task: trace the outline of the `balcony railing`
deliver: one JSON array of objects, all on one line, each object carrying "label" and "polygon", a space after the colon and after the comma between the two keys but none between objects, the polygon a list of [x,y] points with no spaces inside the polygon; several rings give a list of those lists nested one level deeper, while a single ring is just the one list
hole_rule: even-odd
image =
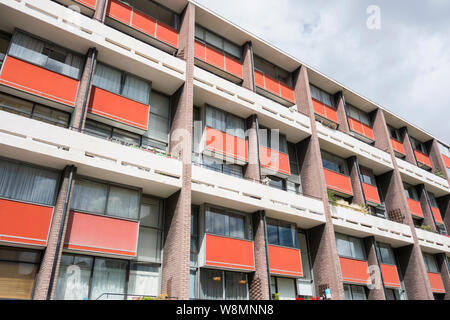
[{"label": "balcony railing", "polygon": [[326,183],[328,188],[338,192],[343,193],[347,195],[353,195],[353,192],[350,177],[327,169],[324,169]]},{"label": "balcony railing", "polygon": [[423,153],[417,150],[414,150],[415,155],[417,160],[420,164],[424,165],[429,168],[431,168],[431,163],[429,157]]},{"label": "balcony railing", "polygon": [[370,283],[369,275],[368,270],[368,265],[367,261],[349,258],[340,257],[340,262],[343,281],[346,282],[358,284],[366,284]]},{"label": "balcony railing", "polygon": [[444,224],[439,208],[433,207],[432,206],[432,211],[434,218],[435,222],[442,225]]},{"label": "balcony railing", "polygon": [[450,168],[450,157],[446,156],[447,155],[442,155],[444,162],[447,168]]},{"label": "balcony railing", "polygon": [[242,163],[248,163],[248,144],[246,140],[209,127],[205,127],[206,134],[205,149],[206,153],[218,154],[223,157],[232,159]]},{"label": "balcony railing", "polygon": [[178,298],[176,297],[170,297],[163,295],[158,296],[146,295],[131,294],[119,293],[103,293],[94,300],[178,300]]},{"label": "balcony railing", "polygon": [[268,92],[293,104],[295,104],[294,89],[290,87],[278,80],[274,79],[260,71],[256,70],[254,71],[255,78],[255,82],[256,86],[267,91]]},{"label": "balcony railing", "polygon": [[348,121],[350,130],[357,133],[358,134],[369,140],[374,141],[375,139],[373,131],[373,129],[369,126],[357,120],[350,117],[348,117]]},{"label": "balcony railing", "polygon": [[318,101],[319,100],[312,99],[313,107],[315,114],[319,115],[320,116],[337,124],[338,122],[337,111],[333,108]]},{"label": "balcony railing", "polygon": [[444,293],[446,292],[445,289],[442,279],[441,274],[439,273],[428,272],[428,277],[432,291],[435,293]]},{"label": "balcony railing", "polygon": [[288,176],[291,174],[288,154],[281,152],[262,146],[260,146],[260,156],[261,164],[262,168],[268,171],[272,174],[276,175],[280,175],[283,177]]},{"label": "balcony railing", "polygon": [[390,137],[391,144],[393,148],[394,151],[402,156],[405,156],[405,152],[403,144],[399,141],[395,139],[391,138]]},{"label": "balcony railing", "polygon": [[420,202],[413,199],[407,198],[408,204],[411,214],[417,217],[422,218],[424,217],[420,203]]},{"label": "balcony railing", "polygon": [[284,276],[295,277],[303,277],[302,267],[301,254],[299,249],[283,247],[273,245],[269,245],[268,249],[270,272],[272,274]]},{"label": "balcony railing", "polygon": [[401,288],[401,286],[400,279],[398,274],[397,267],[394,265],[385,264],[381,264],[381,270],[383,278],[384,284],[386,287],[395,288]]},{"label": "balcony railing", "polygon": [[366,183],[363,183],[363,188],[366,200],[372,203],[379,205],[381,205],[380,197],[379,196],[377,187]]}]

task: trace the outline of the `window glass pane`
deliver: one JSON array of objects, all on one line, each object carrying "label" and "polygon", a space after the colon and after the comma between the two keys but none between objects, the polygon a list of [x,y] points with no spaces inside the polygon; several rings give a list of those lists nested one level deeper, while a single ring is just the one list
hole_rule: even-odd
[{"label": "window glass pane", "polygon": [[389,245],[382,244],[378,244],[379,252],[381,257],[382,263],[391,264],[391,265],[395,265],[395,260],[392,249],[391,248]]},{"label": "window glass pane", "polygon": [[278,232],[278,228],[276,224],[274,224],[267,222],[267,229],[268,239],[268,243],[274,245],[279,245]]},{"label": "window glass pane", "polygon": [[[130,268],[129,278],[128,283],[128,290],[127,294],[132,295],[155,296],[159,296],[159,282],[160,284],[159,268],[147,265],[132,262]],[[131,295],[129,298],[130,299],[134,298]]]},{"label": "window glass pane", "polygon": [[356,258],[354,259],[359,259],[363,260],[365,256],[364,254],[364,250],[362,246],[362,242],[361,240],[357,238],[349,237],[350,243],[350,245],[352,253],[351,257]]},{"label": "window glass pane", "polygon": [[204,30],[201,26],[197,25],[195,25],[195,37],[199,39],[204,41],[205,39]]},{"label": "window glass pane", "polygon": [[[127,266],[128,262],[124,261],[110,259],[96,258],[94,268],[91,289],[90,300],[96,300],[99,298],[102,300],[120,300],[124,299]],[[120,294],[118,295],[112,295],[114,294]]]},{"label": "window glass pane", "polygon": [[245,125],[244,120],[240,118],[230,114],[227,114],[226,119],[226,133],[231,135],[236,136],[242,139],[245,139]]},{"label": "window glass pane", "polygon": [[113,128],[112,141],[117,141],[124,145],[129,145],[140,146],[140,136],[137,134],[127,131],[115,128]]},{"label": "window glass pane", "polygon": [[111,137],[112,127],[109,126],[86,118],[86,121],[84,131],[87,134],[101,138],[106,139],[112,138]]},{"label": "window glass pane", "polygon": [[232,237],[244,239],[245,237],[245,226],[244,217],[240,216],[231,216],[230,214],[229,219],[229,236]]},{"label": "window glass pane", "polygon": [[37,104],[34,110],[32,118],[48,123],[62,127],[67,128],[69,124],[70,114],[57,110],[43,106]]},{"label": "window glass pane", "polygon": [[138,248],[137,256],[140,261],[159,263],[161,262],[161,252],[162,248],[161,241],[161,231],[151,228],[144,227],[140,227],[139,231]]},{"label": "window glass pane", "polygon": [[247,277],[244,273],[232,272],[225,272],[225,300],[244,300],[248,299],[247,281]]},{"label": "window glass pane", "polygon": [[6,111],[11,113],[18,114],[24,116],[30,117],[32,112],[33,104],[17,98],[2,94],[0,94],[0,110]]},{"label": "window glass pane", "polygon": [[215,108],[210,107],[206,107],[206,126],[208,126],[217,130],[224,132],[226,132],[226,114],[223,112]]},{"label": "window glass pane", "polygon": [[95,213],[105,213],[106,202],[107,192],[107,185],[88,180],[78,179],[77,178],[74,189],[71,203],[72,209]]},{"label": "window glass pane", "polygon": [[18,262],[37,263],[41,260],[40,259],[41,253],[38,251],[21,249],[5,247],[0,247],[0,260],[5,260]]},{"label": "window glass pane", "polygon": [[280,223],[279,227],[280,241],[280,245],[282,246],[291,247],[295,247],[295,244],[292,230],[290,224],[282,224]]},{"label": "window glass pane", "polygon": [[59,181],[59,172],[34,167],[5,160],[0,160],[0,196],[11,199],[28,202],[46,205],[53,205],[58,181]]},{"label": "window glass pane", "polygon": [[95,68],[95,72],[93,81],[93,85],[100,88],[117,94],[121,94],[121,86],[122,72],[116,69],[110,67],[101,63],[97,63]]},{"label": "window glass pane", "polygon": [[344,284],[344,288],[345,300],[352,300],[352,296],[351,292],[350,285],[348,285]]},{"label": "window glass pane", "polygon": [[62,254],[61,261],[55,292],[55,300],[87,300],[89,295],[89,282],[91,274],[93,259],[92,257],[77,256]]},{"label": "window glass pane", "polygon": [[337,173],[341,173],[341,168],[339,164],[332,162],[327,159],[322,159],[323,165],[324,168],[335,172]]},{"label": "window glass pane", "polygon": [[309,259],[307,243],[306,235],[303,233],[298,233],[298,239],[301,256],[303,274],[303,278],[306,279],[312,279],[310,262]]},{"label": "window glass pane", "polygon": [[318,101],[323,103],[324,104],[333,108],[334,108],[333,97],[328,93],[312,85],[310,85],[311,92],[312,98],[313,98]]},{"label": "window glass pane", "polygon": [[150,88],[150,84],[146,81],[130,74],[125,74],[125,80],[122,95],[128,98],[142,103],[147,105],[149,104]]},{"label": "window glass pane", "polygon": [[223,276],[223,272],[221,271],[205,269],[201,269],[200,274],[200,289],[201,299],[215,300],[219,300],[224,299],[224,292],[223,283],[224,281]]},{"label": "window glass pane", "polygon": [[15,299],[31,299],[37,270],[37,265],[35,264],[2,261],[1,261],[0,262],[0,298]]},{"label": "window glass pane", "polygon": [[195,269],[191,269],[190,272],[190,294],[189,298],[191,299],[195,299],[197,298],[196,289],[196,271]]},{"label": "window glass pane", "polygon": [[243,169],[241,166],[232,164],[226,164],[224,163],[222,167],[222,172],[229,175],[241,178],[243,177]]},{"label": "window glass pane", "polygon": [[208,31],[206,31],[206,35],[205,39],[207,43],[212,45],[220,49],[223,49],[223,39],[220,37]]},{"label": "window glass pane", "polygon": [[353,285],[351,286],[352,290],[352,294],[353,298],[352,300],[367,300],[365,292],[364,287],[360,286],[353,286]]},{"label": "window glass pane", "polygon": [[132,219],[138,219],[139,201],[139,192],[135,190],[128,189],[111,186],[108,199],[107,214],[120,217]]},{"label": "window glass pane", "polygon": [[296,296],[295,284],[295,280],[293,279],[283,278],[277,277],[278,292],[280,295],[280,300],[295,300]]},{"label": "window glass pane", "polygon": [[161,201],[157,199],[153,199],[148,197],[143,197],[141,206],[140,217],[140,225],[148,227],[160,228],[162,227],[161,206]]},{"label": "window glass pane", "polygon": [[339,256],[350,257],[352,257],[352,253],[350,243],[347,237],[343,235],[339,234],[336,234],[336,239],[337,249]]},{"label": "window glass pane", "polygon": [[9,54],[19,58],[37,65],[43,66],[47,60],[47,56],[42,53],[44,48],[44,42],[41,41],[26,34],[19,32],[14,33],[10,46]]},{"label": "window glass pane", "polygon": [[229,54],[237,58],[241,59],[241,48],[238,46],[230,42],[225,40],[224,43],[224,51]]}]

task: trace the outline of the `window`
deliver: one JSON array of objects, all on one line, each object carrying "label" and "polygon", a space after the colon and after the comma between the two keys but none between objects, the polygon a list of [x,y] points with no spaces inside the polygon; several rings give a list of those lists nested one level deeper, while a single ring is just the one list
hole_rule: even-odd
[{"label": "window", "polygon": [[424,143],[421,142],[416,139],[411,137],[411,141],[413,149],[418,151],[426,155],[428,155],[428,152],[426,147]]},{"label": "window", "polygon": [[160,289],[160,267],[147,264],[139,263],[135,262],[131,262],[130,265],[129,277],[128,281],[127,294],[129,295],[128,299],[132,299],[135,295],[154,296],[158,296]]},{"label": "window", "polygon": [[428,194],[430,201],[432,207],[437,208],[438,208],[437,200],[436,199],[433,193],[429,192],[428,193]]},{"label": "window", "polygon": [[438,141],[438,146],[441,153],[443,155],[449,158],[450,158],[450,148],[443,144],[439,142]]},{"label": "window", "polygon": [[163,204],[161,200],[148,196],[143,196],[141,201],[140,210],[140,222],[139,237],[137,255],[139,261],[157,263],[161,263],[162,241],[163,229]]},{"label": "window", "polygon": [[436,273],[440,273],[436,260],[435,256],[427,253],[422,253],[427,272]]},{"label": "window", "polygon": [[340,158],[329,153],[324,151],[321,151],[323,167],[326,169],[348,176],[348,171],[346,163],[344,159]]},{"label": "window", "polygon": [[369,169],[365,167],[360,166],[361,181],[364,183],[374,186],[376,186],[376,185],[372,170]]},{"label": "window", "polygon": [[84,62],[83,56],[73,53],[68,50],[53,44],[46,42],[20,31],[16,31],[13,36],[8,54],[17,58],[39,66],[60,74],[79,80],[80,78]]},{"label": "window", "polygon": [[190,250],[191,254],[190,255],[191,267],[195,267],[197,264],[198,250],[199,252],[198,243],[198,221],[199,207],[197,206],[192,206],[191,209],[191,241]]},{"label": "window", "polygon": [[237,212],[217,208],[207,207],[206,210],[206,233],[222,236],[235,238],[242,239],[252,239],[251,217],[247,215],[236,213]]},{"label": "window", "polygon": [[361,260],[365,260],[365,255],[362,241],[361,239],[337,233],[336,238],[337,249],[339,256],[343,257],[356,259]]},{"label": "window", "polygon": [[134,10],[139,10],[147,15],[152,17],[158,21],[163,23],[175,29],[178,29],[179,21],[178,15],[169,9],[158,3],[153,1],[147,0],[128,0],[123,2],[128,4],[132,6]]},{"label": "window", "polygon": [[272,297],[274,297],[275,293],[279,293],[279,300],[295,300],[297,296],[296,287],[296,283],[295,279],[278,277],[271,276],[270,280],[271,282],[271,287]]},{"label": "window", "polygon": [[310,85],[310,89],[312,98],[330,107],[335,108],[334,100],[332,95],[315,86],[311,84]]},{"label": "window", "polygon": [[395,128],[388,125],[388,129],[391,137],[392,138],[396,140],[401,142],[401,137],[400,130]]},{"label": "window", "polygon": [[269,129],[260,125],[258,130],[259,136],[259,145],[270,149],[276,151],[286,154],[288,154],[288,145],[287,140],[285,135],[280,133],[278,129]]},{"label": "window", "polygon": [[255,70],[259,71],[268,76],[292,88],[293,84],[291,73],[273,64],[262,58],[255,55],[254,58],[254,66]]},{"label": "window", "polygon": [[149,105],[150,99],[151,84],[149,82],[138,77],[98,62],[96,65],[93,83],[94,86],[138,102]]},{"label": "window", "polygon": [[60,176],[59,172],[53,170],[41,168],[0,158],[0,197],[20,201],[28,202],[43,205],[54,206],[55,198]]},{"label": "window", "polygon": [[206,110],[206,126],[237,137],[241,139],[245,139],[245,123],[244,119],[210,106],[207,106],[205,112]]},{"label": "window", "polygon": [[363,286],[344,284],[345,301],[346,300],[367,300],[367,297],[365,289]]},{"label": "window", "polygon": [[380,263],[384,264],[395,265],[396,265],[395,258],[393,250],[389,244],[386,244],[377,242],[376,244],[376,248],[378,256],[380,260]]},{"label": "window", "polygon": [[226,54],[230,55],[241,61],[242,54],[241,51],[241,47],[231,42],[220,36],[215,34],[208,30],[207,30],[199,25],[195,25],[195,38],[200,41],[212,46]]},{"label": "window", "polygon": [[401,300],[401,298],[400,293],[398,289],[390,289],[386,288],[386,300]]},{"label": "window", "polygon": [[16,114],[37,120],[58,126],[66,128],[69,126],[70,114],[62,111],[27,101],[8,95],[0,93],[0,110]]},{"label": "window", "polygon": [[372,126],[369,114],[368,114],[357,108],[349,104],[346,104],[346,111],[348,116],[370,127]]},{"label": "window", "polygon": [[297,290],[298,296],[303,297],[301,298],[311,297],[315,296],[315,291],[311,265],[310,262],[307,238],[306,234],[303,232],[298,232],[298,239],[301,257],[303,276],[302,278],[297,279]]},{"label": "window", "polygon": [[0,31],[0,69],[1,67],[5,57],[8,50],[10,39],[11,41],[11,37],[10,35]]},{"label": "window", "polygon": [[296,146],[293,144],[288,142],[288,150],[289,160],[291,175],[287,178],[286,183],[286,190],[293,193],[300,194],[302,193],[301,181],[299,161],[298,162],[297,150]]},{"label": "window", "polygon": [[72,204],[72,209],[86,212],[109,215],[117,217],[138,220],[140,193],[136,190],[130,189],[108,184],[80,178],[79,177],[76,181],[73,193]]},{"label": "window", "polygon": [[219,172],[229,175],[241,178],[244,176],[243,171],[243,167],[239,165],[227,163],[227,161],[218,159],[219,158],[213,158],[205,155],[197,154],[193,156],[193,160],[194,164]]},{"label": "window", "polygon": [[7,247],[0,247],[0,299],[31,299],[35,283],[36,275],[38,271],[41,255],[40,251],[19,249]]},{"label": "window", "polygon": [[205,269],[200,269],[200,298],[208,300],[248,300],[249,298],[247,275],[244,273]]},{"label": "window", "polygon": [[298,248],[298,243],[296,227],[294,224],[287,223],[271,219],[267,219],[267,227],[268,243],[272,245],[285,246],[285,247]]},{"label": "window", "polygon": [[416,188],[414,186],[404,183],[404,188],[405,194],[408,199],[411,199],[416,201],[420,201],[419,198]]}]

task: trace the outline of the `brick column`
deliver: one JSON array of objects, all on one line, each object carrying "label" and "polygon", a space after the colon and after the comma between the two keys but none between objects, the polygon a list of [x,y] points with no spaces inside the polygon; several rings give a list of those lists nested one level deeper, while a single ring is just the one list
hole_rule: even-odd
[{"label": "brick column", "polygon": [[347,133],[351,132],[350,131],[348,123],[347,118],[345,107],[345,103],[344,96],[342,91],[340,91],[334,95],[334,100],[337,112],[338,122],[339,123],[338,130]]},{"label": "brick column", "polygon": [[[389,144],[388,152],[391,156],[394,170],[379,176],[380,186],[385,197],[385,203],[387,211],[391,220],[396,220],[395,217],[401,215],[405,218],[398,221],[410,226],[412,237],[414,244],[397,249],[399,261],[399,266],[402,273],[408,298],[414,300],[422,300],[433,299],[433,297],[419,243],[416,235],[415,228],[404,191],[402,179],[397,164],[394,152],[392,146]],[[379,144],[388,141],[389,135],[384,115],[385,114],[379,110],[376,117],[379,135],[376,140],[381,139]],[[406,128],[403,128],[403,141],[406,153],[411,159],[412,150],[408,134]]]},{"label": "brick column", "polygon": [[80,131],[84,130],[84,128],[87,112],[90,97],[91,87],[92,78],[95,71],[96,59],[98,53],[95,48],[90,48],[86,56],[86,60],[80,81],[78,90],[75,102],[75,105],[71,120],[71,129],[76,131]]},{"label": "brick column", "polygon": [[254,70],[253,51],[252,44],[251,42],[247,42],[244,46],[243,53],[243,79],[242,86],[252,91],[255,91],[254,78]]},{"label": "brick column", "polygon": [[[383,281],[382,282],[382,277],[381,270],[379,269],[379,273],[374,273],[376,274],[371,275],[371,279],[373,279],[372,283],[375,289],[369,290],[368,300],[386,300]],[[376,251],[375,244],[375,238],[372,236],[363,239],[364,243],[365,250],[367,257],[368,266],[374,266],[379,267],[379,263]],[[376,284],[380,284],[378,288]]]},{"label": "brick column", "polygon": [[360,171],[358,161],[356,156],[352,156],[346,160],[347,164],[349,168],[349,172],[353,191],[353,203],[364,205],[365,205],[365,199],[364,195],[360,178]]},{"label": "brick column", "polygon": [[321,295],[321,289],[327,287],[331,289],[333,299],[345,299],[338,254],[336,245],[335,236],[331,215],[331,211],[328,199],[317,131],[312,102],[307,72],[306,68],[302,66],[294,73],[294,92],[299,111],[310,116],[312,136],[306,139],[298,144],[299,148],[299,160],[303,191],[306,196],[311,196],[323,199],[325,212],[326,223],[311,229],[308,231],[310,239],[311,260],[314,276],[314,280],[317,292]]},{"label": "brick column", "polygon": [[404,160],[416,166],[417,164],[413,149],[411,143],[407,128],[405,127],[404,127],[399,129],[402,137],[402,141],[406,156],[405,156]]},{"label": "brick column", "polygon": [[[64,241],[69,208],[75,179],[75,175],[76,169],[74,169],[71,190],[68,199],[66,219],[62,221],[67,193],[69,185],[69,179],[71,167],[66,167],[63,173],[59,191],[57,197],[52,219],[48,241],[40,267],[38,276],[35,287],[33,300],[46,300],[50,285],[52,285],[52,291],[51,298],[53,298],[59,270],[59,265]],[[61,225],[64,224],[58,256],[58,260],[56,266],[53,283],[50,283],[58,242]]]},{"label": "brick column", "polygon": [[437,231],[436,226],[428,197],[428,195],[424,184],[422,184],[417,186],[418,195],[419,195],[420,206],[421,206],[424,217],[424,224],[432,227],[433,231]]},{"label": "brick column", "polygon": [[450,178],[448,175],[447,171],[446,166],[442,157],[441,151],[440,151],[437,140],[433,139],[429,145],[430,155],[429,153],[430,161],[431,163],[433,168],[438,170],[442,172],[444,176],[449,182],[450,184]]},{"label": "brick column", "polygon": [[105,18],[107,9],[108,3],[109,0],[97,0],[97,2],[95,12],[93,17],[94,19],[100,21],[98,22],[104,23]]},{"label": "brick column", "polygon": [[379,149],[389,153],[392,148],[390,140],[390,136],[385,122],[384,115],[382,109],[378,108],[378,109],[372,112],[373,130],[375,138],[376,138],[373,146]]},{"label": "brick column", "polygon": [[195,6],[190,2],[184,10],[181,19],[179,56],[186,61],[186,80],[184,84],[172,98],[172,125],[170,133],[170,153],[178,155],[183,162],[182,171],[182,189],[167,199],[167,207],[165,219],[165,234],[161,287],[162,293],[181,299],[189,299],[190,253],[190,230],[191,208],[191,181],[192,169],[191,165],[192,151],[193,101],[194,44],[195,16]]},{"label": "brick column", "polygon": [[250,299],[255,300],[267,300],[271,299],[269,292],[270,276],[268,273],[267,257],[266,242],[266,232],[264,226],[264,212],[257,212],[252,215],[255,255],[255,272],[251,274],[249,283]]},{"label": "brick column", "polygon": [[257,115],[253,115],[246,119],[247,126],[248,148],[248,163],[245,167],[245,171],[244,175],[246,179],[260,181],[261,178],[260,175],[259,152],[258,147],[257,121]]},{"label": "brick column", "polygon": [[448,263],[448,261],[445,253],[438,253],[440,254],[436,254],[436,261],[437,259],[438,268],[440,271],[445,290],[446,291],[444,299],[446,300],[450,300],[450,273]]}]

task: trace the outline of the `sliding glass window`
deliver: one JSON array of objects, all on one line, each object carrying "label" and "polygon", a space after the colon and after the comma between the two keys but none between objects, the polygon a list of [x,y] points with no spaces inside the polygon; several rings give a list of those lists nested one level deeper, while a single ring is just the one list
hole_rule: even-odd
[{"label": "sliding glass window", "polygon": [[268,243],[272,245],[284,246],[285,247],[298,248],[298,243],[296,226],[293,224],[272,219],[267,219],[267,227]]},{"label": "sliding glass window", "polygon": [[229,55],[239,60],[242,58],[241,47],[214,33],[204,28],[199,25],[195,25],[195,38],[199,41],[207,44],[212,46],[225,54]]},{"label": "sliding glass window", "polygon": [[317,87],[311,84],[310,85],[310,89],[312,98],[330,107],[335,108],[334,100],[332,95]]},{"label": "sliding glass window", "polygon": [[337,247],[338,255],[345,258],[351,258],[361,260],[365,260],[365,254],[362,239],[353,237],[347,235],[336,233],[336,243]]},{"label": "sliding glass window", "polygon": [[249,295],[248,282],[247,275],[244,273],[205,269],[200,269],[200,299],[211,300],[249,300]]},{"label": "sliding glass window", "polygon": [[251,217],[245,214],[241,214],[234,211],[223,209],[211,207],[207,206],[206,209],[206,233],[222,236],[243,239],[251,240],[252,236]]}]

